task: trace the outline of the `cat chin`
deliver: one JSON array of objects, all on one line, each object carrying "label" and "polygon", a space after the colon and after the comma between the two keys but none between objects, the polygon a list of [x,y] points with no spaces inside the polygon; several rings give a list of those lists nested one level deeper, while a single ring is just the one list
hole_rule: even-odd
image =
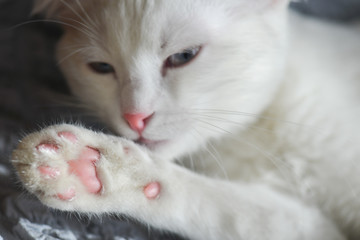
[{"label": "cat chin", "polygon": [[194,152],[198,147],[198,143],[194,142],[194,140],[190,138],[189,139],[185,133],[185,135],[163,140],[153,140],[149,139],[141,138],[137,140],[130,140],[141,146],[153,155],[158,157],[159,159],[163,159],[172,160],[176,158],[181,158],[184,154],[187,155],[191,152]]},{"label": "cat chin", "polygon": [[176,146],[178,141],[175,139],[153,139],[146,137],[139,137],[139,135],[128,129],[122,127],[118,125],[112,129],[119,136],[127,139],[139,145],[148,150],[148,151],[157,155],[159,154],[163,155],[164,153],[167,157],[172,155],[167,154],[167,149],[171,148],[171,144],[172,145]]}]

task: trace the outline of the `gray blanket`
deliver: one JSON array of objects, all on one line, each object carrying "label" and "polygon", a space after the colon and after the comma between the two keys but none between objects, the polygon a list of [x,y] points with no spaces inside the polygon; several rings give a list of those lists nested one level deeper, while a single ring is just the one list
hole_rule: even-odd
[{"label": "gray blanket", "polygon": [[[15,147],[18,140],[27,133],[53,123],[64,122],[80,122],[85,125],[94,128],[100,128],[106,132],[105,127],[95,119],[87,117],[87,113],[76,107],[67,87],[53,59],[54,44],[61,34],[61,30],[52,24],[43,22],[22,24],[28,20],[32,2],[28,0],[0,0],[0,239],[50,239],[64,239],[68,240],[77,239],[115,239],[119,240],[162,239],[182,239],[174,235],[163,233],[143,226],[122,216],[116,217],[103,216],[98,218],[94,218],[56,211],[43,206],[37,199],[26,192],[17,179],[9,162],[11,150]],[[307,14],[343,21],[353,19],[360,16],[360,0],[311,0],[309,5],[301,2],[293,3],[293,7]]]}]

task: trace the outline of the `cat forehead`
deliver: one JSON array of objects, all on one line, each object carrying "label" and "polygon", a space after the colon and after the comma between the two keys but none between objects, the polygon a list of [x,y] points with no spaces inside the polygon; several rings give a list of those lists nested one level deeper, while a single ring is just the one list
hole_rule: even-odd
[{"label": "cat forehead", "polygon": [[[249,13],[256,10],[257,3],[271,2],[273,0],[253,0],[251,5],[248,0],[130,0],[90,0],[84,1],[76,0],[72,1],[68,0],[55,1],[51,0],[42,0],[37,11],[46,11],[50,17],[57,18],[68,23],[66,29],[73,34],[78,34],[78,37],[71,38],[81,44],[99,47],[100,51],[106,48],[110,52],[117,52],[126,51],[123,55],[128,56],[142,48],[148,50],[158,50],[164,46],[168,47],[168,54],[201,44],[205,44],[212,34],[226,35],[226,28],[236,23]],[[43,2],[47,3],[48,10],[43,9],[47,6]]]},{"label": "cat forehead", "polygon": [[[219,7],[215,7],[216,1],[186,0],[181,1],[155,0],[149,1],[136,0],[132,1],[89,1],[80,6],[76,10],[75,6],[77,1],[74,1],[71,6],[67,6],[69,14],[67,18],[76,20],[73,22],[86,31],[92,33],[83,35],[85,42],[90,35],[94,43],[104,49],[110,49],[118,51],[139,51],[132,48],[158,49],[165,46],[173,51],[182,50],[180,49],[204,43],[207,39],[211,30],[217,28],[224,19]],[[115,48],[121,46],[121,50]]]},{"label": "cat forehead", "polygon": [[290,0],[225,0],[227,1],[219,0],[143,0],[89,0],[85,1],[77,0],[34,0],[33,10],[33,14],[44,12],[49,17],[54,18],[72,15],[76,18],[82,15],[93,14],[95,11],[100,13],[107,10],[113,10],[120,11],[122,14],[127,13],[133,17],[138,18],[156,10],[164,11],[170,14],[183,13],[185,18],[194,13],[202,14],[204,9],[208,9],[212,7],[218,10],[227,9],[228,13],[236,15],[239,14],[245,14],[254,10],[258,10],[269,6],[287,2]]},{"label": "cat forehead", "polygon": [[[106,36],[113,39],[116,37],[121,41],[134,41],[146,36],[149,44],[153,40],[163,45],[180,36],[188,35],[192,34],[194,39],[201,35],[207,30],[218,30],[227,23],[231,22],[234,15],[241,15],[255,9],[255,6],[261,3],[274,1],[272,0],[252,0],[250,5],[249,0],[137,0],[89,0],[85,1],[75,0],[35,0],[35,3],[33,12],[45,12],[50,18],[58,18],[62,21],[67,23],[64,27],[71,30],[83,30],[82,33],[86,33],[90,31],[91,35],[97,35],[96,40]],[[65,27],[70,25],[78,27],[72,27]]]},{"label": "cat forehead", "polygon": [[189,30],[189,28],[205,28],[209,26],[214,26],[215,22],[218,22],[221,11],[212,4],[211,1],[205,2],[197,0],[170,1],[168,0],[156,0],[150,1],[137,0],[133,1],[115,1],[107,2],[103,7],[103,13],[100,17],[103,26],[106,26],[112,30],[121,31],[125,33],[138,32],[150,35],[156,35],[160,33],[169,33],[172,35],[183,30]]}]

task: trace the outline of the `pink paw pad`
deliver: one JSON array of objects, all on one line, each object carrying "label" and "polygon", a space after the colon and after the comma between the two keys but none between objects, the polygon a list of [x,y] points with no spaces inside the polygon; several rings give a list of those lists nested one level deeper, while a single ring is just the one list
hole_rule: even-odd
[{"label": "pink paw pad", "polygon": [[[76,175],[89,193],[97,194],[101,191],[102,185],[100,181],[97,176],[96,168],[95,164],[100,158],[100,152],[96,149],[89,147],[84,147],[80,152],[79,156],[74,160],[67,161],[69,173]],[[45,165],[40,165],[37,169],[40,174],[46,179],[54,179],[58,178],[62,174],[58,168]],[[60,146],[54,143],[48,142],[43,142],[35,147],[37,151],[42,152],[50,152],[59,153]],[[74,199],[76,195],[76,190],[74,186],[70,186],[66,191],[61,191],[54,196],[61,200],[70,201]],[[62,131],[57,133],[60,138],[64,138],[72,143],[78,142],[78,139],[76,135],[70,132],[66,131]]]},{"label": "pink paw pad", "polygon": [[102,188],[102,185],[100,181],[97,176],[95,163],[100,159],[100,154],[98,150],[90,147],[87,147],[82,150],[78,159],[69,161],[69,169],[70,173],[77,175],[88,191],[95,194],[100,192]]},{"label": "pink paw pad", "polygon": [[60,170],[56,168],[54,168],[47,166],[40,166],[39,165],[38,170],[45,178],[51,179],[50,178],[54,179],[58,177],[60,174]]},{"label": "pink paw pad", "polygon": [[58,135],[58,136],[66,139],[73,143],[76,143],[78,140],[76,136],[76,135],[73,134],[73,133],[65,131],[61,131],[63,132],[59,132]]},{"label": "pink paw pad", "polygon": [[62,193],[58,193],[56,196],[60,199],[66,201],[70,201],[74,199],[76,195],[75,189],[74,187],[70,187],[68,190]]},{"label": "pink paw pad", "polygon": [[148,199],[156,199],[159,195],[161,190],[161,186],[159,182],[151,182],[144,187],[143,191],[145,195]]}]

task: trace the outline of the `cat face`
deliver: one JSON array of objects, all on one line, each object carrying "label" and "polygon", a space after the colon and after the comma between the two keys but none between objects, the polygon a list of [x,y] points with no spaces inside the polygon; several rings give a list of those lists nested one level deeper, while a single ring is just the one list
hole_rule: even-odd
[{"label": "cat face", "polygon": [[74,94],[89,106],[120,135],[138,142],[144,145],[154,152],[167,156],[176,156],[193,151],[206,143],[209,139],[232,135],[240,131],[256,120],[251,114],[260,114],[270,102],[278,86],[284,57],[285,39],[284,23],[286,14],[284,1],[256,0],[249,1],[241,0],[195,0],[113,1],[109,0],[69,1],[46,1],[42,0],[35,7],[35,11],[46,9],[50,17],[56,18],[64,23],[65,33],[58,45],[57,56],[62,70]]}]

